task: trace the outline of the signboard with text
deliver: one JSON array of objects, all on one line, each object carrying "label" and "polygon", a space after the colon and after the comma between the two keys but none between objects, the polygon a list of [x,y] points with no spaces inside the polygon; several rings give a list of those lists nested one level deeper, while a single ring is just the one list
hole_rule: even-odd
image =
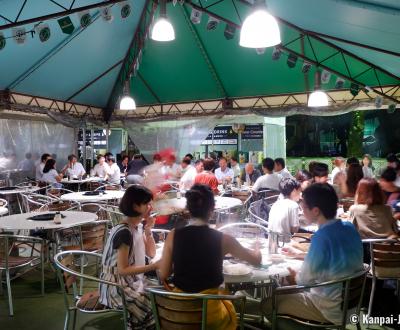
[{"label": "signboard with text", "polygon": [[245,125],[245,129],[242,134],[241,137],[243,140],[252,139],[263,139],[263,126],[262,124],[259,124],[255,125]]},{"label": "signboard with text", "polygon": [[206,140],[203,141],[202,145],[212,145],[210,144],[219,145],[236,145],[238,140],[238,134],[233,131],[232,126],[218,126],[207,136]]}]

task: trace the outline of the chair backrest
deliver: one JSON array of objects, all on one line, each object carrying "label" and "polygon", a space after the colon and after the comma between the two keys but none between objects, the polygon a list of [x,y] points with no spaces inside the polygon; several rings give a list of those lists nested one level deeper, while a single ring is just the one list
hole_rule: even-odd
[{"label": "chair backrest", "polygon": [[70,201],[64,201],[58,200],[60,201],[53,201],[46,204],[42,206],[37,210],[40,211],[62,211],[77,210],[80,208],[80,204],[78,202]]},{"label": "chair backrest", "polygon": [[270,213],[271,206],[266,199],[261,199],[251,203],[249,208],[248,211],[249,215],[248,220],[251,222],[260,224],[267,227],[268,225],[269,211]]},{"label": "chair backrest", "polygon": [[95,191],[106,190],[121,190],[121,185],[119,184],[103,184],[105,185],[101,185],[95,189]]},{"label": "chair backrest", "polygon": [[68,189],[63,188],[49,187],[48,189],[47,187],[46,194],[47,196],[58,199],[64,194],[73,193],[73,191]]},{"label": "chair backrest", "polygon": [[[67,251],[61,252],[54,256],[54,263],[56,267],[58,277],[64,297],[64,301],[67,311],[75,307],[75,303],[70,304],[67,289],[72,286],[73,290],[73,296],[78,297],[77,283],[79,279],[81,285],[87,285],[92,291],[94,283],[100,283],[115,287],[116,287],[122,299],[123,303],[120,310],[115,310],[124,313],[124,321],[126,322],[127,315],[124,290],[120,285],[114,282],[107,281],[99,278],[97,271],[98,271],[97,267],[82,267],[82,261],[93,260],[95,264],[101,263],[102,255],[97,253],[77,250],[78,251]],[[91,309],[89,312],[104,311],[105,307],[98,303],[97,298],[95,303],[91,304],[90,308],[82,308],[78,305],[79,309]],[[89,270],[93,274],[86,274]]]},{"label": "chair backrest", "polygon": [[167,237],[170,232],[170,230],[154,228],[151,230],[155,239],[156,243],[160,242],[164,242],[165,241]]},{"label": "chair backrest", "polygon": [[105,212],[106,216],[105,220],[106,219],[111,221],[112,226],[116,226],[118,224],[125,218],[124,214],[121,213],[118,206],[110,205],[101,205],[103,212]]},{"label": "chair backrest", "polygon": [[22,203],[23,208],[24,212],[30,212],[38,210],[45,205],[53,202],[57,201],[57,199],[47,196],[39,194],[33,193],[21,193]]},{"label": "chair backrest", "polygon": [[164,329],[173,330],[178,329],[193,330],[206,329],[207,325],[207,305],[210,300],[223,300],[238,301],[240,304],[239,321],[241,330],[243,327],[243,314],[246,297],[238,295],[218,295],[181,293],[171,292],[156,288],[149,288],[146,290],[150,293],[156,324],[156,329]]},{"label": "chair backrest", "polygon": [[354,205],[354,198],[343,198],[339,200],[339,204],[342,204],[343,206],[344,211],[347,212],[352,205]]},{"label": "chair backrest", "polygon": [[264,189],[260,190],[258,192],[252,191],[253,199],[255,201],[263,198],[275,196],[279,196],[280,192],[276,190],[270,189]]},{"label": "chair backrest", "polygon": [[[356,315],[359,315],[364,292],[367,274],[370,268],[368,265],[364,265],[364,269],[350,276],[343,278],[310,285],[302,286],[295,285],[286,287],[275,287],[275,293],[273,297],[273,311],[274,309],[273,324],[276,319],[276,302],[277,304],[276,296],[281,295],[290,294],[307,291],[312,288],[331,287],[336,285],[342,287],[342,303],[341,301],[342,319],[341,328],[345,328],[349,309],[356,308]],[[304,319],[299,320],[295,317],[285,316],[285,318],[289,318],[296,321],[304,324]],[[313,324],[305,323],[312,326]]]},{"label": "chair backrest", "polygon": [[363,241],[363,243],[370,243],[370,248],[371,262],[372,274],[380,278],[400,278],[400,243],[398,240],[390,239],[368,239]]}]

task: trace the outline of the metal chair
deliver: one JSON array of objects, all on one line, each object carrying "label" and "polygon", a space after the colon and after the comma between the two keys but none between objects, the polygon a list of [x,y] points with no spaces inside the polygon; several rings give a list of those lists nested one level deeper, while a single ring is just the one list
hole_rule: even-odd
[{"label": "metal chair", "polygon": [[[276,330],[278,319],[288,319],[300,324],[316,328],[340,329],[345,330],[347,322],[348,310],[355,308],[356,310],[356,315],[360,316],[360,311],[366,280],[366,276],[369,270],[369,266],[366,266],[362,271],[347,277],[335,280],[328,281],[316,284],[301,286],[303,285],[296,285],[280,287],[275,286],[275,290],[273,291],[272,304],[272,330]],[[290,315],[279,314],[276,307],[277,305],[277,297],[289,294],[299,293],[313,288],[330,287],[333,285],[342,286],[342,304],[341,302],[342,318],[341,323],[337,325],[329,322],[321,323],[310,320],[303,319]],[[357,326],[357,330],[361,329],[359,322]]]},{"label": "metal chair", "polygon": [[6,199],[0,198],[0,206],[3,207],[7,207],[8,203],[8,201]]},{"label": "metal chair", "polygon": [[124,214],[121,213],[118,206],[110,205],[101,205],[102,210],[104,211],[106,215],[106,219],[110,220],[113,227],[120,223],[124,218],[125,217]]},{"label": "metal chair", "polygon": [[219,228],[217,230],[225,233],[237,238],[239,237],[246,238],[267,238],[269,231],[266,227],[256,223],[243,222],[241,223],[233,223],[227,224]]},{"label": "metal chair", "polygon": [[59,199],[64,194],[73,193],[73,191],[68,189],[62,188],[52,187],[50,187],[46,189],[46,195],[52,198]]},{"label": "metal chair", "polygon": [[107,190],[121,190],[121,188],[122,188],[120,184],[104,184],[102,185],[101,185],[94,190],[94,191]]},{"label": "metal chair", "polygon": [[239,318],[239,328],[244,330],[244,325],[243,320],[246,297],[239,295],[223,295],[201,294],[178,293],[167,291],[157,288],[147,288],[147,290],[150,294],[157,330],[164,329],[186,329],[184,330],[200,329],[205,330],[207,327],[207,307],[209,300],[226,300],[238,302],[240,307]]},{"label": "metal chair", "polygon": [[254,201],[268,197],[276,196],[278,197],[280,193],[279,191],[271,189],[264,189],[257,191],[258,192],[252,191],[253,202]]},{"label": "metal chair", "polygon": [[370,316],[372,311],[374,297],[376,286],[376,281],[379,280],[393,279],[397,280],[397,294],[400,295],[400,241],[393,239],[365,239],[361,242],[370,244],[369,245],[371,260],[371,271],[368,275],[372,278],[372,284],[367,315]]},{"label": "metal chair", "polygon": [[45,204],[38,209],[39,212],[52,211],[66,211],[79,210],[81,205],[77,202],[71,201],[63,201],[59,200],[57,201],[53,201],[46,204]]},{"label": "metal chair", "polygon": [[22,207],[23,211],[27,213],[30,212],[39,210],[39,209],[45,205],[51,203],[59,201],[57,199],[52,197],[34,193],[21,193],[20,195],[22,199]]},{"label": "metal chair", "polygon": [[[114,312],[122,314],[124,323],[124,329],[128,328],[128,313],[126,309],[125,296],[123,287],[116,283],[100,279],[97,272],[93,275],[89,275],[84,273],[85,268],[81,268],[79,260],[88,259],[95,259],[96,265],[101,262],[102,255],[97,253],[77,250],[79,251],[67,251],[59,253],[54,257],[54,262],[57,269],[58,278],[61,285],[61,289],[63,293],[66,312],[65,317],[64,330],[69,329],[70,319],[70,313],[73,312],[73,329],[75,329],[77,312],[93,314],[100,314]],[[104,284],[116,287],[122,298],[123,303],[120,309],[113,309],[99,303],[99,291],[97,287],[93,290],[93,283]],[[78,294],[77,285],[78,279],[82,285],[84,279],[87,287],[83,288],[85,294]],[[67,289],[72,287],[73,291],[73,300],[71,303]],[[78,266],[75,263],[77,260]]]},{"label": "metal chair", "polygon": [[[14,316],[13,308],[11,286],[11,280],[21,276],[28,271],[40,266],[41,270],[41,295],[44,296],[44,243],[43,239],[36,237],[8,234],[0,234],[0,292],[2,292],[2,273],[5,272],[5,282],[7,287],[9,311],[10,316]],[[18,270],[18,272],[12,279],[10,272]],[[19,255],[23,254],[27,256]]]},{"label": "metal chair", "polygon": [[271,205],[267,203],[265,199],[261,199],[251,203],[248,210],[248,215],[249,213],[248,220],[249,222],[259,224],[268,227],[268,219],[271,206]]}]

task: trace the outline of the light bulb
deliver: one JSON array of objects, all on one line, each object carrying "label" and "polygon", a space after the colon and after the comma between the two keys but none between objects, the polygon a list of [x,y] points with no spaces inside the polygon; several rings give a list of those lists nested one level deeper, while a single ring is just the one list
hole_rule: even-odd
[{"label": "light bulb", "polygon": [[254,48],[262,48],[274,46],[281,42],[279,26],[275,18],[271,15],[264,9],[257,9],[246,18],[242,25],[239,44],[243,47]]},{"label": "light bulb", "polygon": [[134,100],[131,96],[127,95],[125,95],[121,98],[120,103],[120,110],[135,110],[136,108],[136,104]]},{"label": "light bulb", "polygon": [[151,39],[158,41],[164,42],[167,41],[171,41],[175,39],[175,34],[174,29],[172,25],[166,17],[159,17],[155,24],[154,25],[151,34]]},{"label": "light bulb", "polygon": [[323,91],[319,90],[317,90],[312,93],[311,94],[308,100],[308,107],[322,107],[327,106],[329,105],[328,100],[327,94]]}]

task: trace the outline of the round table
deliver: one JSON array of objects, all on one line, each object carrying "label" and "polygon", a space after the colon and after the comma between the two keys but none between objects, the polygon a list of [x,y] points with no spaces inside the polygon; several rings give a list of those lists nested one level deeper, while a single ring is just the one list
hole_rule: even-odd
[{"label": "round table", "polygon": [[28,187],[30,186],[22,186],[20,187],[16,187],[16,189],[6,190],[0,190],[0,195],[8,195],[24,193],[33,193],[43,188],[36,186]]},{"label": "round table", "polygon": [[61,196],[61,200],[68,201],[73,201],[83,203],[96,202],[112,200],[117,199],[121,199],[126,191],[114,190],[106,190],[104,194],[94,195],[85,195],[83,194],[87,192],[75,192],[62,195]]},{"label": "round table", "polygon": [[68,180],[68,178],[64,178],[60,181],[63,183],[72,184],[81,184],[91,182],[100,182],[104,181],[104,178],[98,177],[88,177],[90,178],[80,179],[74,179]]},{"label": "round table", "polygon": [[8,208],[6,207],[0,207],[0,216],[3,215],[8,214],[9,212]]},{"label": "round table", "polygon": [[[161,215],[168,215],[177,213],[182,212],[186,210],[186,197],[181,197],[183,198],[162,199],[154,202],[154,211]],[[243,202],[239,199],[231,197],[227,197],[215,196],[215,210],[222,210],[242,206]]]},{"label": "round table", "polygon": [[61,219],[61,224],[55,224],[53,220],[45,221],[38,221],[27,219],[36,215],[51,213],[56,213],[54,212],[33,212],[20,214],[16,214],[0,218],[0,229],[11,230],[38,230],[42,229],[47,230],[68,228],[85,224],[96,221],[98,217],[95,213],[84,212],[74,211],[61,211],[60,213],[66,217]]}]

